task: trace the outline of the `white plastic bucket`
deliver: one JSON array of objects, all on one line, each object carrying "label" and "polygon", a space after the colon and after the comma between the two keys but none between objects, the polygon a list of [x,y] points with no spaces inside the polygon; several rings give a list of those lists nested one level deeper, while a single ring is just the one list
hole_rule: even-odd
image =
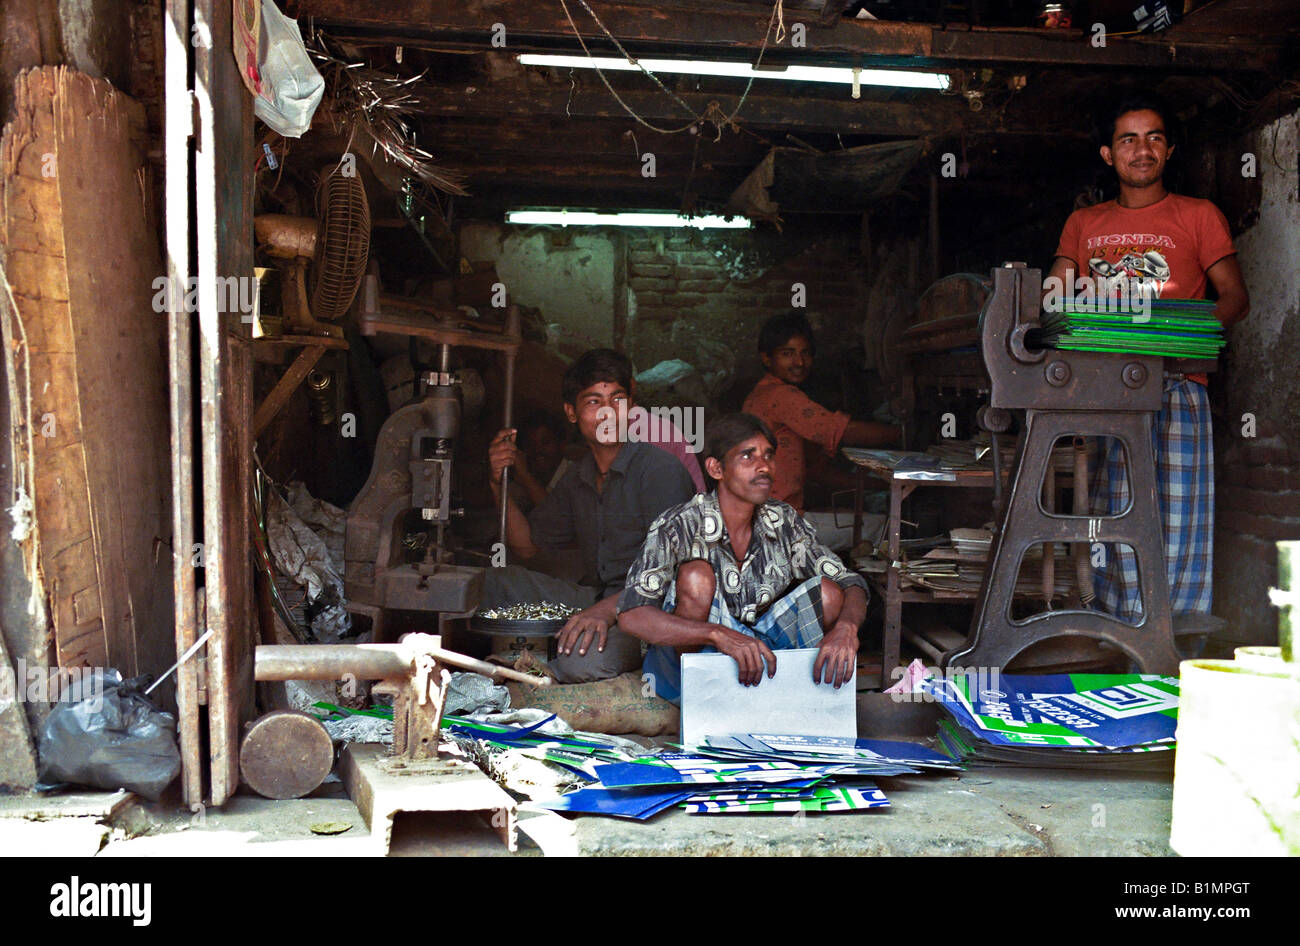
[{"label": "white plastic bucket", "polygon": [[1278,658],[1275,664],[1267,654],[1246,654],[1246,661],[1192,660],[1180,664],[1181,688],[1170,845],[1183,856],[1300,856],[1300,676]]}]

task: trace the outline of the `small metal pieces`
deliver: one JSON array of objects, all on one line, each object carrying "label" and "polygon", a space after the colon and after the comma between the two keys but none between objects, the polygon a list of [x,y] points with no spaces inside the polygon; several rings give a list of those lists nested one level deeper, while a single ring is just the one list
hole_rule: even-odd
[{"label": "small metal pieces", "polygon": [[336,395],[335,379],[332,372],[314,369],[308,373],[306,380],[306,390],[309,398],[313,420],[320,426],[332,426],[337,420],[335,405]]},{"label": "small metal pieces", "polygon": [[248,727],[240,748],[239,766],[243,779],[256,793],[272,799],[290,799],[303,797],[318,787],[330,773],[334,760],[332,740],[322,724],[312,716],[295,710],[276,710],[262,716]]},{"label": "small metal pieces", "polygon": [[1056,387],[1062,387],[1068,383],[1072,374],[1070,367],[1065,361],[1057,360],[1049,363],[1045,369],[1045,376],[1048,383]]},{"label": "small metal pieces", "polygon": [[566,605],[544,601],[537,603],[520,603],[501,608],[493,608],[481,609],[478,613],[479,617],[494,620],[525,621],[549,621],[566,619],[580,609]]}]

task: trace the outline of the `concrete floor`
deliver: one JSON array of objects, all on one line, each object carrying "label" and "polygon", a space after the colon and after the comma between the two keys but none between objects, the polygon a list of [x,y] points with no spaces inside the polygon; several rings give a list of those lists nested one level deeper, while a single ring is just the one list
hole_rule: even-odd
[{"label": "concrete floor", "polygon": [[[883,811],[799,816],[770,814],[693,816],[674,809],[644,823],[588,816],[573,818],[547,813],[520,812],[520,855],[756,855],[1167,856],[1172,787],[1169,779],[1000,768],[970,770],[959,775],[880,779],[892,807]],[[337,783],[328,783],[307,799],[276,801],[240,794],[223,808],[194,816],[172,803],[152,803],[108,793],[65,796],[61,799],[0,798],[0,852],[86,856],[373,856],[378,852],[356,808]],[[510,856],[490,826],[469,816],[403,815],[394,826],[392,856]],[[310,828],[327,821],[352,825],[342,834],[318,837]]]}]

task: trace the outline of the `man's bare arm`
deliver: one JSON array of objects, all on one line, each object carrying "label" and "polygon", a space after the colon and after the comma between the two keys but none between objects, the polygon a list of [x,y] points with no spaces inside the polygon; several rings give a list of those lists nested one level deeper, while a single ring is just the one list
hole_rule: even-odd
[{"label": "man's bare arm", "polygon": [[626,611],[619,616],[620,626],[630,634],[653,645],[663,645],[678,648],[689,648],[714,645],[713,632],[722,627],[707,622],[685,618],[670,612],[666,612],[652,605],[646,605]]},{"label": "man's bare arm", "polygon": [[817,682],[831,683],[837,688],[853,678],[859,644],[858,631],[866,616],[867,597],[863,589],[855,585],[844,589],[841,609],[832,627],[827,630],[820,643],[813,670],[813,679]]},{"label": "man's bare arm", "polygon": [[[516,431],[512,429],[502,429],[494,438],[489,448],[490,484],[494,498],[499,503],[500,499],[502,470],[513,467],[518,456],[518,449],[514,442]],[[522,559],[531,559],[539,552],[532,541],[530,524],[523,513],[513,501],[507,500],[507,544],[512,554]]]},{"label": "man's bare arm", "polygon": [[746,686],[757,685],[761,680],[765,666],[769,677],[774,676],[776,669],[776,658],[769,647],[758,639],[716,624],[686,618],[662,610],[652,605],[645,605],[623,612],[619,617],[619,624],[624,631],[649,643],[682,649],[711,646],[737,660],[739,681]]},{"label": "man's bare arm", "polygon": [[1215,289],[1219,299],[1214,314],[1226,328],[1244,319],[1249,312],[1249,297],[1236,255],[1231,255],[1213,264],[1207,271],[1207,277]]},{"label": "man's bare arm", "polygon": [[840,441],[840,446],[847,446],[866,447],[897,443],[901,437],[901,430],[898,426],[874,422],[858,421],[851,421],[846,428],[843,436]]}]

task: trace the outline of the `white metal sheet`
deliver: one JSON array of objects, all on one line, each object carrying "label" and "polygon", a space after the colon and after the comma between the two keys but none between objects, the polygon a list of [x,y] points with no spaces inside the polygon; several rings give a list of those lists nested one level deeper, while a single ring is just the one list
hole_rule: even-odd
[{"label": "white metal sheet", "polygon": [[684,746],[702,745],[708,736],[722,736],[762,732],[783,734],[856,738],[856,685],[852,679],[837,689],[829,684],[813,682],[812,670],[818,651],[814,648],[777,651],[777,670],[773,677],[764,676],[755,688],[740,685],[736,661],[726,654],[686,654],[682,655],[681,738]]}]

